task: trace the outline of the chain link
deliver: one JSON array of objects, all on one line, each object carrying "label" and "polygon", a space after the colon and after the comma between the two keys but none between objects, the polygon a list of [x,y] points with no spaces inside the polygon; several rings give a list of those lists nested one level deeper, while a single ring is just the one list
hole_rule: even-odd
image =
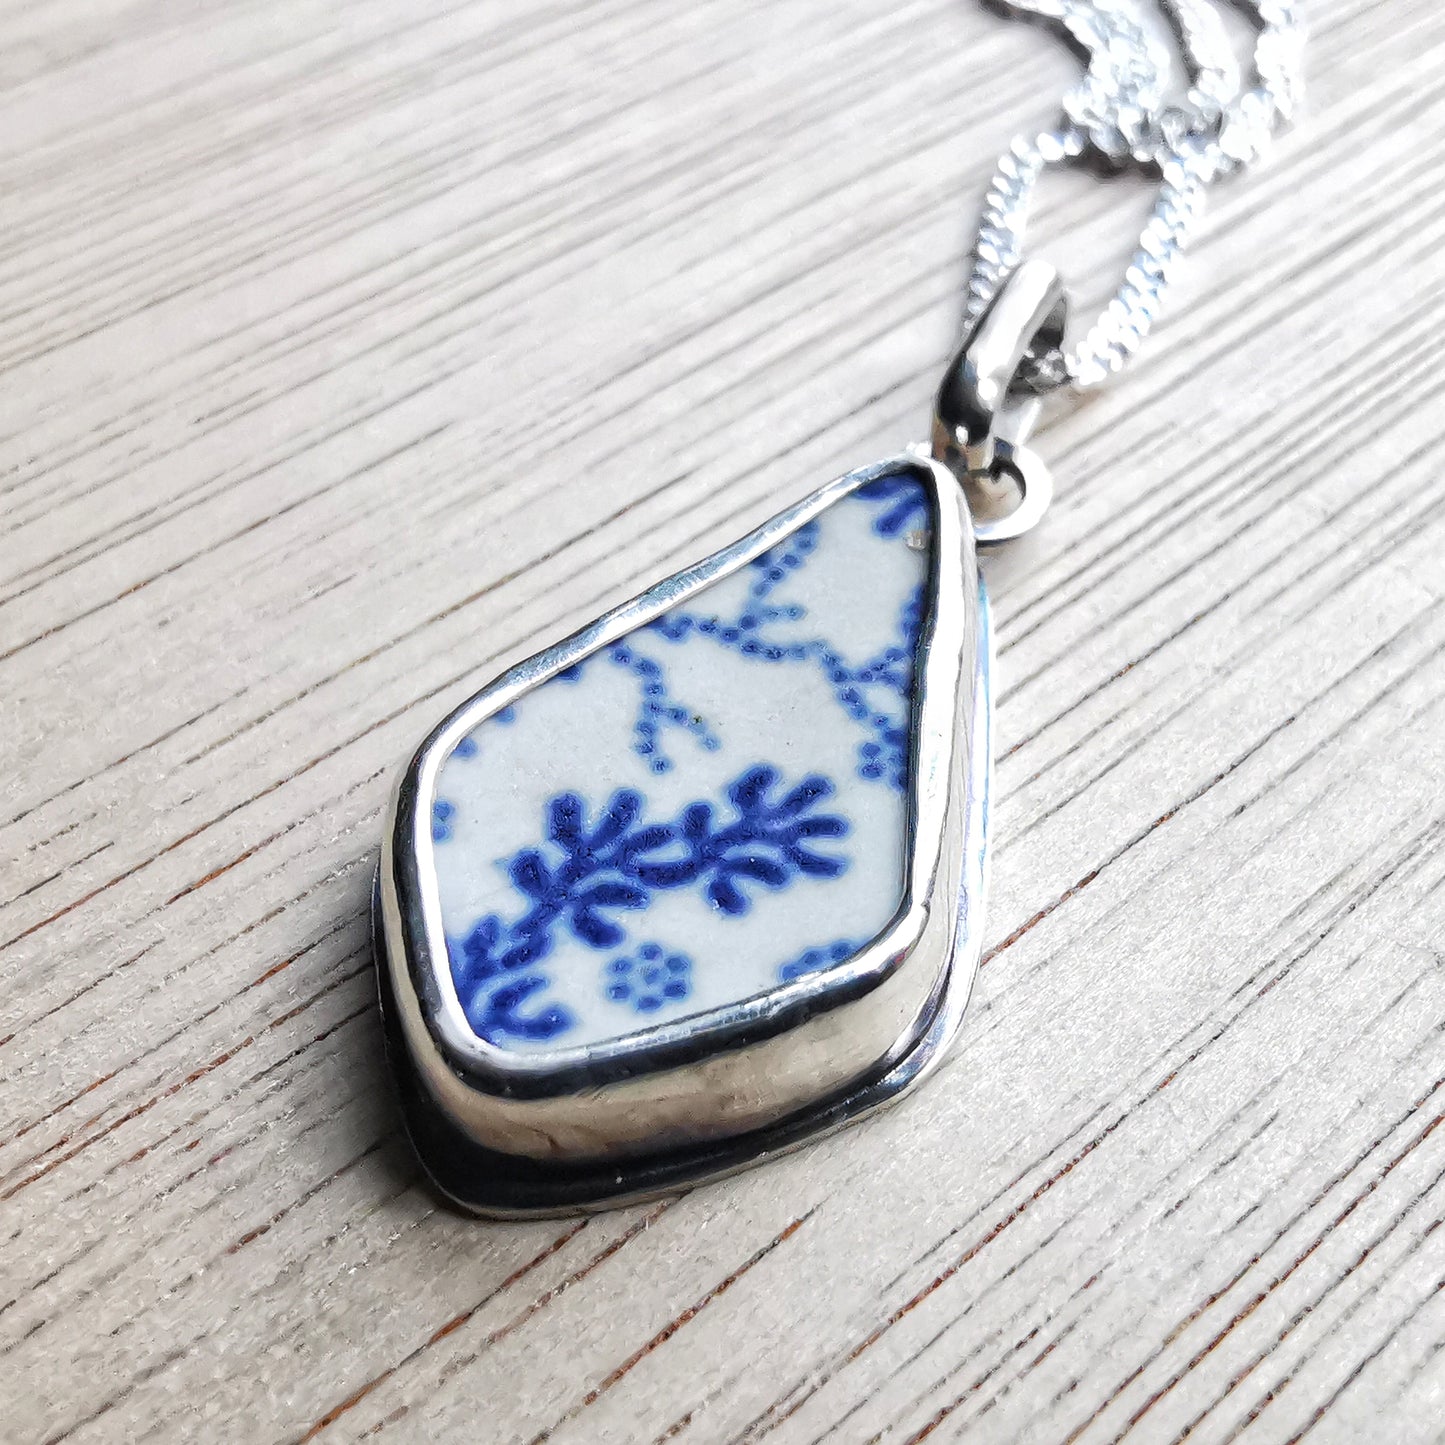
[{"label": "chain link", "polygon": [[[1021,260],[1027,216],[1035,187],[1047,167],[1091,159],[1109,168],[1139,168],[1160,178],[1157,200],[1117,293],[1072,350],[1030,359],[1025,381],[1030,391],[1045,392],[1060,386],[1095,387],[1124,367],[1147,336],[1210,186],[1259,159],[1276,131],[1290,119],[1299,96],[1303,35],[1289,0],[1228,0],[1256,26],[1251,75],[1243,76],[1216,0],[1157,0],[1157,13],[1172,34],[1172,48],[1145,23],[1146,0],[995,0],[1010,11],[1051,21],[1067,32],[1089,57],[1086,73],[1064,100],[1062,125],[1036,136],[1017,139],[1001,159],[985,199],[968,289],[966,320],[974,322]],[[1183,97],[1172,101],[1174,52],[1183,65]]]}]

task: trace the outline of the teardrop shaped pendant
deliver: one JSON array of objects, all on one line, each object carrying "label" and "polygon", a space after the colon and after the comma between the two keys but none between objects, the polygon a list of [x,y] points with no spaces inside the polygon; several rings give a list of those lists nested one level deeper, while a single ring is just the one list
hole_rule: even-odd
[{"label": "teardrop shaped pendant", "polygon": [[427,1171],[444,1194],[477,1213],[511,1216],[615,1205],[719,1176],[791,1148],[898,1098],[936,1063],[959,1025],[978,958],[989,766],[988,625],[965,494],[944,466],[912,455],[843,476],[750,534],[500,676],[441,723],[416,753],[399,784],[386,832],[376,894],[375,940],[388,1043],[410,1134]]}]

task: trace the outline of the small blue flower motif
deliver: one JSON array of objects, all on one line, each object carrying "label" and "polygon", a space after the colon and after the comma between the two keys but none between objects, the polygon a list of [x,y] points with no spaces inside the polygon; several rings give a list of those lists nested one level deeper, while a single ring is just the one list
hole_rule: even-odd
[{"label": "small blue flower motif", "polygon": [[468,760],[476,756],[479,750],[478,744],[474,737],[468,735],[460,740],[456,745],[453,751],[453,755],[464,760]]},{"label": "small blue flower motif", "polygon": [[809,974],[821,971],[844,961],[860,950],[862,944],[845,939],[810,949],[779,966],[777,972],[780,981],[788,982]]},{"label": "small blue flower motif", "polygon": [[654,941],[640,944],[632,956],[623,955],[610,961],[604,973],[604,994],[610,1001],[629,1005],[638,1013],[654,1013],[667,1004],[683,1000],[691,993],[692,959],[685,954],[667,950]]},{"label": "small blue flower motif", "polygon": [[871,741],[860,745],[858,772],[861,777],[872,780],[886,780],[897,790],[903,790],[907,784],[909,736],[906,728],[895,726],[887,719],[878,719],[877,733],[881,741]]},{"label": "small blue flower motif", "polygon": [[492,719],[497,723],[506,726],[513,724],[516,718],[516,709],[514,705],[509,705],[496,713]]},{"label": "small blue flower motif", "polygon": [[436,799],[432,809],[432,837],[434,842],[439,843],[449,841],[453,835],[452,821],[456,812],[455,805],[446,799]]}]

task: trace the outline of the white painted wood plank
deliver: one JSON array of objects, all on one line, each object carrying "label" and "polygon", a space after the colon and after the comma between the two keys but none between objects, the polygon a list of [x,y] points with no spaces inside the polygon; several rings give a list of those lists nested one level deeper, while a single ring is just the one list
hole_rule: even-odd
[{"label": "white painted wood plank", "polygon": [[[1438,343],[1445,317],[1445,18],[1421,1],[1314,0],[1308,113],[1265,170],[1219,193],[1167,320],[1135,373],[1047,429],[1061,494],[1045,529],[987,561],[999,643],[999,808],[986,961],[958,1055],[908,1106],[770,1168],[667,1204],[574,1222],[490,1227],[454,1217],[420,1186],[382,1078],[364,912],[380,813],[393,770],[429,723],[496,670],[841,471],[917,437],[956,322],[969,226],[994,155],[1017,129],[1044,121],[1074,66],[1056,43],[958,2],[663,6],[648,0],[435,4],[11,4],[1,6],[0,184],[7,199],[0,277],[0,1391],[6,1440],[693,1442],[1433,1441],[1445,1438],[1445,506]],[[1045,196],[1036,229],[1087,296],[1104,290],[1145,192],[1064,182]]]}]

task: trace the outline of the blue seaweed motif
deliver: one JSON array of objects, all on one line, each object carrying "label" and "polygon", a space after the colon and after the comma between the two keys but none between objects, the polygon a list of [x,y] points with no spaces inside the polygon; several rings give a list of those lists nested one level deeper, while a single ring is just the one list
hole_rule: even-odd
[{"label": "blue seaweed motif", "polygon": [[519,850],[506,865],[510,881],[524,902],[524,911],[510,923],[494,912],[483,917],[464,937],[447,940],[453,978],[468,1022],[481,1039],[549,1040],[566,1031],[575,1022],[563,1007],[535,1000],[551,981],[537,966],[555,949],[558,934],[565,931],[594,950],[613,949],[627,938],[617,915],[645,910],[659,892],[695,887],[723,915],[745,915],[757,889],[780,890],[802,877],[834,878],[846,869],[847,859],[817,848],[850,832],[846,818],[818,810],[836,790],[828,778],[813,774],[784,790],[777,768],[759,764],[747,770],[725,789],[733,817],[724,819],[712,801],[692,801],[671,821],[649,824],[643,817],[644,799],[635,789],[621,789],[589,820],[583,798],[571,791],[554,796],[546,806],[546,845]]}]

